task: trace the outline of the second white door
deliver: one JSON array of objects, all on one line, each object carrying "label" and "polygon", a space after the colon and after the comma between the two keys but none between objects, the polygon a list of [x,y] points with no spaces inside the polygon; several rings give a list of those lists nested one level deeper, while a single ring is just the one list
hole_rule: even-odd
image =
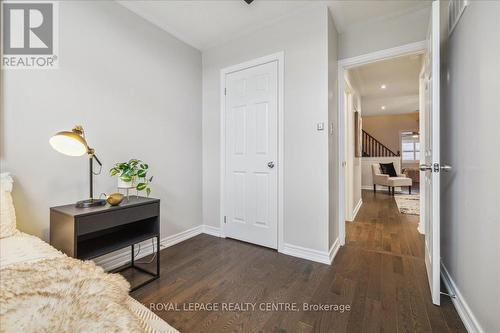
[{"label": "second white door", "polygon": [[225,132],[224,219],[224,234],[228,237],[237,239],[272,248],[277,248],[278,192],[278,172],[279,166],[277,162],[278,150],[278,62],[274,61],[227,74],[225,78]]}]

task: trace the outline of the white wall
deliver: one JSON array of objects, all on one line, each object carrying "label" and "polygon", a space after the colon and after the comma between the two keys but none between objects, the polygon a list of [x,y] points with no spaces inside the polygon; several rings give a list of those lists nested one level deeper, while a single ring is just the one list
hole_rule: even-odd
[{"label": "white wall", "polygon": [[500,84],[500,1],[470,1],[459,23],[448,41],[447,54],[443,62],[442,88],[443,106],[441,116],[441,162],[454,166],[452,172],[441,174],[441,247],[442,261],[456,285],[459,292],[483,332],[500,332],[499,302],[500,296],[500,261],[498,257],[500,250],[500,216],[498,208],[500,201],[500,161],[498,131],[500,120],[500,104],[499,100]]},{"label": "white wall", "polygon": [[346,211],[345,215],[347,221],[353,221],[355,217],[355,210],[359,206],[362,199],[361,196],[361,158],[355,156],[355,111],[358,111],[362,117],[361,101],[361,97],[356,89],[352,84],[352,80],[350,76],[350,71],[345,71],[346,90],[348,95],[345,113],[346,127],[345,136],[346,167],[346,185],[345,189]]},{"label": "white wall", "polygon": [[4,75],[2,88],[1,169],[12,172],[15,179],[14,196],[19,229],[48,239],[49,207],[74,202],[88,197],[88,162],[86,157],[69,157],[58,153],[49,146],[48,139],[58,131],[71,129],[74,124],[81,124],[85,127],[89,144],[94,147],[103,164],[102,174],[95,177],[95,194],[116,192],[116,179],[107,175],[113,163],[135,157],[148,161],[154,176],[151,196],[161,199],[161,228],[162,238],[201,224],[201,73],[201,53],[150,24],[116,3],[110,1],[60,2],[60,68],[56,70],[31,70],[1,71]]},{"label": "white wall", "polygon": [[328,168],[329,186],[329,248],[333,245],[338,238],[338,174],[338,153],[337,149],[338,135],[337,127],[338,121],[338,95],[338,33],[336,29],[330,12],[328,10],[328,121],[329,125],[328,144],[329,164]]},{"label": "white wall", "polygon": [[[356,207],[362,200],[361,187],[362,174],[361,170],[362,166],[362,157],[355,157],[353,154],[353,205],[352,209],[354,213],[354,209],[356,209]],[[355,90],[353,97],[355,107],[359,111],[361,116],[363,115],[362,110],[361,103],[361,99],[359,93]],[[354,124],[354,115],[353,117],[353,126]],[[354,133],[354,128],[352,132]],[[354,215],[353,213],[353,219]]]},{"label": "white wall", "polygon": [[407,14],[394,17],[382,17],[351,28],[339,35],[339,58],[342,59],[356,56],[415,42],[425,40],[427,32],[430,15],[430,6]]},{"label": "white wall", "polygon": [[329,219],[328,176],[328,130],[316,131],[316,123],[323,122],[327,128],[328,118],[328,109],[327,8],[322,6],[314,6],[294,15],[282,19],[274,24],[260,29],[227,44],[210,49],[203,53],[203,218],[204,224],[218,227],[220,222],[220,140],[220,69],[280,51],[284,51],[285,74],[284,91],[284,163],[282,167],[284,174],[284,238],[286,243],[323,251],[328,251],[328,223]]}]

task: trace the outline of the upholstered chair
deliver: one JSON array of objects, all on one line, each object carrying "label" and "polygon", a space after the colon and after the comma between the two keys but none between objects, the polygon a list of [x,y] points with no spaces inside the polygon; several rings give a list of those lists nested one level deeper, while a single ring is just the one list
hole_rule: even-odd
[{"label": "upholstered chair", "polygon": [[376,192],[376,185],[387,186],[390,194],[394,195],[394,187],[408,187],[409,194],[411,194],[412,179],[403,174],[398,173],[397,177],[391,177],[387,174],[383,174],[380,168],[380,164],[374,163],[372,166],[373,191]]}]

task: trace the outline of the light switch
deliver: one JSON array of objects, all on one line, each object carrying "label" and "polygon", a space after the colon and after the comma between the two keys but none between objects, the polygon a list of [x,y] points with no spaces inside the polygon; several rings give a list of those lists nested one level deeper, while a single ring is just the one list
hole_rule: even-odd
[{"label": "light switch", "polygon": [[324,129],[324,124],[322,121],[321,123],[317,123],[317,130],[319,131],[323,131]]}]

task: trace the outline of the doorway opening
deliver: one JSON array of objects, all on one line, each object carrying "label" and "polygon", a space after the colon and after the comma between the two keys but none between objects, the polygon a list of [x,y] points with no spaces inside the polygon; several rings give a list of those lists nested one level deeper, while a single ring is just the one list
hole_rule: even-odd
[{"label": "doorway opening", "polygon": [[432,186],[439,170],[439,164],[429,162],[438,151],[434,149],[439,135],[435,119],[439,113],[439,91],[435,91],[437,78],[431,74],[440,72],[435,68],[438,57],[426,43],[417,43],[339,62],[339,164],[339,182],[340,186],[339,205],[339,236],[342,244],[359,247],[368,253],[389,254],[401,259],[411,257],[415,260],[425,262],[433,303],[439,305],[439,263],[436,259],[439,244],[434,246],[439,233],[430,217],[438,216],[434,212],[439,206],[439,198]]},{"label": "doorway opening", "polygon": [[[344,207],[338,211],[339,238],[342,245],[346,244],[346,233],[348,245],[359,246],[368,252],[402,257],[413,256],[415,260],[425,262],[433,303],[440,305],[439,222],[439,172],[441,168],[439,161],[439,73],[439,56],[439,3],[434,2],[428,40],[339,61],[338,70],[339,94],[338,151],[339,171],[339,207]],[[412,105],[414,112],[413,124],[400,126],[395,135],[389,120],[369,119],[370,112],[377,117],[385,117],[380,113],[390,111],[397,114],[405,108],[412,112]],[[414,60],[411,79],[394,84],[388,82],[392,75],[396,77],[405,72],[405,66],[384,69],[384,64],[402,62]],[[354,206],[354,180],[359,179],[359,172],[355,167],[361,170],[360,203]],[[390,90],[401,93],[388,99],[385,94]],[[379,140],[367,130],[379,132]],[[370,184],[371,190],[362,190],[363,183],[366,189]],[[405,195],[401,193],[405,188],[409,190]],[[401,89],[411,85],[411,90]],[[371,161],[372,157],[383,160]],[[363,164],[365,177],[363,182]],[[391,147],[391,140],[396,140]],[[418,182],[420,186],[413,186]]]},{"label": "doorway opening", "polygon": [[[385,196],[393,202],[398,198],[399,204],[395,204],[398,212],[411,213],[418,218],[420,211],[420,187],[419,160],[420,138],[423,133],[422,119],[419,112],[425,100],[422,96],[424,64],[426,42],[419,42],[339,61],[338,75],[339,87],[339,180],[341,192],[339,196],[339,207],[344,207],[339,212],[339,232],[341,243],[345,244],[346,224],[356,220],[364,204],[368,209],[377,203],[373,200],[363,200],[363,197],[376,196],[377,201]],[[424,229],[417,221],[418,229],[421,233]],[[392,177],[387,177],[390,172]]]},{"label": "doorway opening", "polygon": [[[391,237],[398,238],[407,226],[419,231],[420,199],[420,174],[419,170],[420,158],[420,141],[421,127],[420,122],[421,96],[420,77],[424,67],[424,57],[421,51],[350,67],[344,70],[344,187],[346,232],[351,234],[347,241],[359,242],[357,231],[360,223],[369,223],[365,227],[380,231],[390,228]],[[379,241],[378,248],[391,252],[391,245],[398,254],[407,244],[383,244],[384,232],[377,232],[374,241]],[[399,225],[407,222],[411,225]],[[358,217],[360,210],[363,215]],[[399,214],[410,215],[403,217]]]}]

